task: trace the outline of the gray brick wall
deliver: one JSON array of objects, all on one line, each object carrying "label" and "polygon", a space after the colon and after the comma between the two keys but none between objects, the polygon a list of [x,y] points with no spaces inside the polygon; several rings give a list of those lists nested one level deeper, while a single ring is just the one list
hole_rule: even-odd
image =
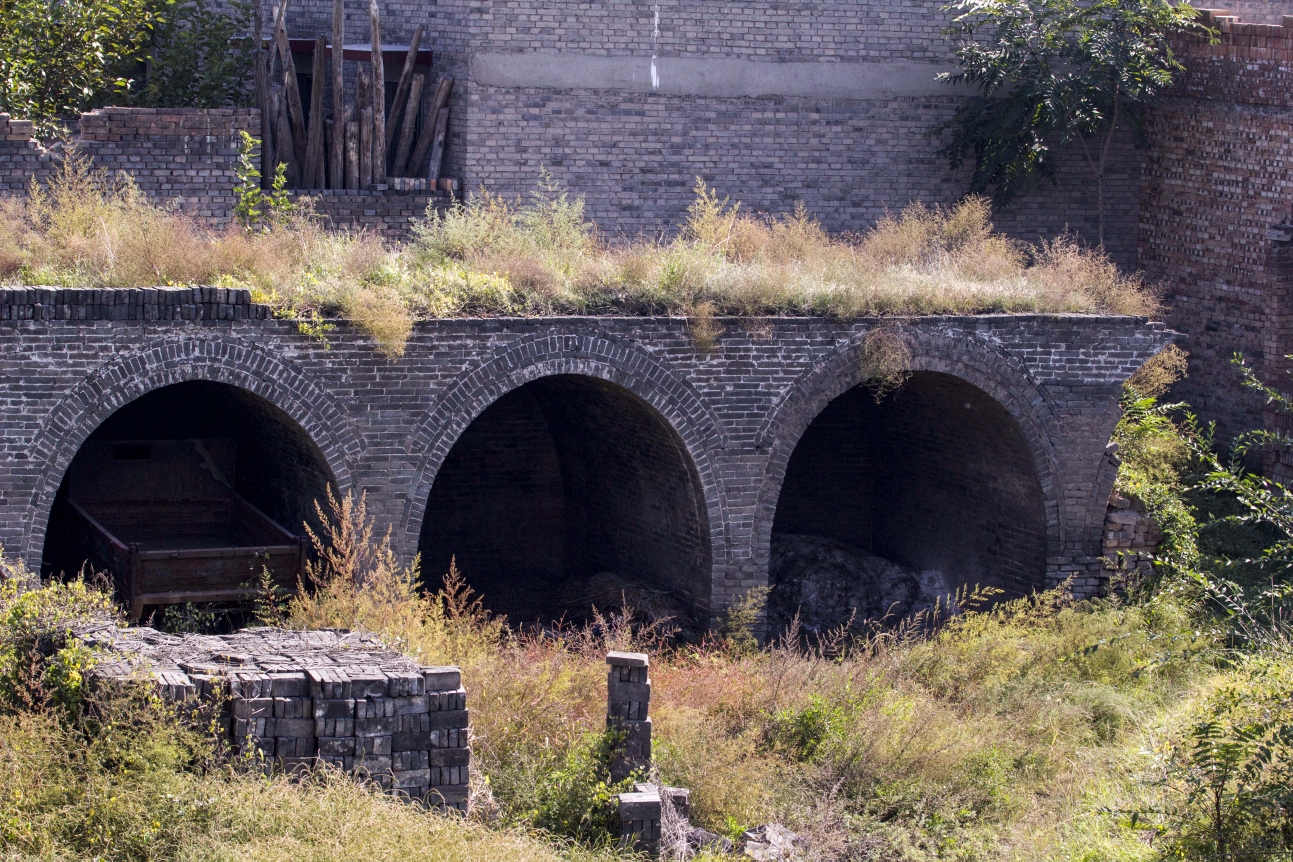
[{"label": "gray brick wall", "polygon": [[[503,395],[535,379],[561,374],[585,375],[628,390],[672,428],[700,488],[711,566],[707,595],[695,596],[698,611],[710,615],[767,578],[768,542],[787,461],[808,425],[832,400],[862,382],[861,341],[876,322],[778,318],[756,328],[728,319],[713,353],[696,351],[685,320],[664,318],[467,319],[425,322],[416,327],[403,358],[377,355],[370,340],[343,323],[326,346],[299,334],[292,322],[266,319],[236,291],[205,289],[144,291],[0,291],[0,540],[7,551],[38,565],[51,505],[67,466],[89,434],[119,407],[158,387],[187,380],[211,380],[233,385],[274,404],[312,437],[342,489],[365,489],[378,520],[393,525],[396,548],[407,560],[417,548],[427,503],[439,467],[473,420]],[[1082,591],[1097,590],[1101,529],[1115,470],[1104,449],[1116,420],[1120,382],[1170,338],[1163,326],[1129,318],[1061,316],[985,316],[913,319],[901,322],[918,370],[953,375],[998,402],[1016,424],[1040,491],[1047,563],[1038,584],[1073,575]]]}]

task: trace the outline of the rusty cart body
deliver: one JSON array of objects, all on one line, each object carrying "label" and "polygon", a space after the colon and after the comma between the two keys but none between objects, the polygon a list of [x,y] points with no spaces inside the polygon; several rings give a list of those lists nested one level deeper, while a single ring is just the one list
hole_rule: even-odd
[{"label": "rusty cart body", "polygon": [[277,586],[295,587],[305,564],[306,540],[290,532],[237,493],[231,482],[235,466],[236,442],[222,439],[91,442],[70,473],[65,508],[66,539],[76,559],[87,561],[97,571],[109,571],[132,620],[141,618],[145,608],[188,603],[242,602],[261,594],[264,571]]}]

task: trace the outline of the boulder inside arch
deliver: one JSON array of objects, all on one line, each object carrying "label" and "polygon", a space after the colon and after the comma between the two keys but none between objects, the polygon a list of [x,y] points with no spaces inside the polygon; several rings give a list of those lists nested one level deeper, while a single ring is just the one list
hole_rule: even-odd
[{"label": "boulder inside arch", "polygon": [[1047,534],[1043,493],[1032,452],[1019,425],[999,401],[953,374],[914,372],[901,389],[877,402],[869,388],[859,385],[836,398],[813,420],[791,454],[778,500],[771,537],[769,623],[773,631],[783,629],[798,611],[803,629],[821,631],[848,621],[900,617],[920,610],[963,587],[993,587],[1004,597],[1020,596],[1045,586]]},{"label": "boulder inside arch", "polygon": [[[189,381],[157,388],[118,409],[87,437],[64,474],[50,516],[42,554],[43,575],[73,574],[89,559],[92,568],[111,570],[118,593],[134,615],[169,603],[242,601],[235,595],[257,585],[265,562],[285,585],[295,586],[295,575],[304,559],[304,522],[317,526],[314,505],[336,481],[319,446],[285,411],[252,392],[217,381]],[[167,555],[172,569],[153,561]],[[253,549],[277,549],[254,554]]]},{"label": "boulder inside arch", "polygon": [[484,410],[460,436],[439,468],[429,495],[419,541],[424,583],[436,589],[453,559],[464,578],[493,612],[505,614],[515,624],[586,621],[594,605],[604,612],[628,605],[650,618],[672,617],[682,627],[706,619],[710,594],[711,558],[708,518],[700,478],[681,438],[664,417],[637,395],[620,386],[591,376],[569,374],[544,377],[513,389]]}]

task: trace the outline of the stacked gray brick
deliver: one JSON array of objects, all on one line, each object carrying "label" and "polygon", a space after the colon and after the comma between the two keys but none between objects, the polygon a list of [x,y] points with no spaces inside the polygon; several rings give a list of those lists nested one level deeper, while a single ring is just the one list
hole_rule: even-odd
[{"label": "stacked gray brick", "polygon": [[102,629],[80,633],[84,642],[107,649],[112,656],[91,672],[94,683],[147,678],[169,699],[217,706],[219,722],[237,750],[289,772],[328,765],[379,785],[386,791],[437,806],[466,812],[469,762],[467,696],[457,667],[421,667],[371,635],[330,630],[300,633],[267,628],[247,629],[228,636],[174,636],[146,628]]},{"label": "stacked gray brick", "polygon": [[651,760],[651,740],[649,659],[647,654],[611,651],[607,655],[606,661],[609,666],[608,685],[607,730],[619,738],[611,763],[612,782],[620,782],[634,773],[648,768]]}]

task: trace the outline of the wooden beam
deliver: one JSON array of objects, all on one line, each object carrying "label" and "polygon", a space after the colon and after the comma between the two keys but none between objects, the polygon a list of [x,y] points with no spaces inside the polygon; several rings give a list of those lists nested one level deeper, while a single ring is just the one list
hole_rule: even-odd
[{"label": "wooden beam", "polygon": [[315,41],[315,49],[312,65],[312,80],[310,110],[304,172],[303,177],[306,187],[320,189],[324,187],[318,180],[319,175],[323,168],[324,157],[323,138],[323,88],[326,66],[325,46],[327,41],[323,35],[318,35]]},{"label": "wooden beam", "polygon": [[331,187],[338,190],[345,188],[345,127],[344,58],[344,0],[334,0],[333,12],[332,47],[332,87],[333,121],[337,132],[334,136],[331,157]]},{"label": "wooden beam", "polygon": [[[438,124],[439,111],[446,106],[453,87],[453,78],[441,78],[438,83],[436,92],[429,111],[425,115],[424,122],[415,149],[407,167],[408,171],[415,175],[423,175],[423,165],[434,141],[435,128]],[[433,181],[436,177],[430,177]]]},{"label": "wooden beam", "polygon": [[360,183],[361,189],[369,189],[374,183],[374,161],[375,151],[373,131],[374,130],[373,109],[370,105],[360,111],[359,135]]},{"label": "wooden beam", "polygon": [[373,77],[371,105],[373,113],[373,178],[376,183],[384,184],[387,176],[386,155],[385,93],[384,86],[384,62],[381,41],[380,13],[378,0],[371,0],[369,5],[371,28],[372,54],[371,60]]},{"label": "wooden beam", "polygon": [[354,106],[347,106],[344,115],[344,142],[346,154],[345,181],[345,188],[349,190],[357,190],[359,186],[359,152],[358,143],[359,133],[358,129],[359,124],[353,120],[354,112]]},{"label": "wooden beam", "polygon": [[283,0],[282,14],[277,23],[275,39],[283,69],[283,78],[287,112],[290,123],[291,139],[294,150],[294,160],[299,165],[303,163],[307,141],[299,89],[297,83],[296,70],[286,31],[285,18],[287,0]]},{"label": "wooden beam", "polygon": [[407,165],[414,137],[415,124],[424,84],[425,76],[420,74],[414,75],[408,96],[408,106],[404,114],[403,122],[391,169],[392,176],[407,176]]},{"label": "wooden beam", "polygon": [[[394,98],[386,135],[386,146],[388,150],[395,142],[396,133],[400,131],[402,116],[411,84],[419,47],[424,30],[420,25],[414,32],[399,80]],[[391,175],[401,175],[397,164],[392,166]],[[416,103],[410,98],[408,104],[413,105],[416,112]]]},{"label": "wooden beam", "polygon": [[262,39],[263,29],[264,0],[258,0],[255,13],[253,36],[253,54],[255,87],[257,104],[260,114],[261,162],[260,167],[262,188],[268,188],[268,176],[273,168],[273,145],[272,120],[269,109],[269,73],[265,66],[265,52]]},{"label": "wooden beam", "polygon": [[449,114],[449,107],[443,107],[437,114],[435,126],[434,142],[432,146],[427,171],[428,181],[435,181],[439,176],[442,163],[447,132],[447,125]]}]

